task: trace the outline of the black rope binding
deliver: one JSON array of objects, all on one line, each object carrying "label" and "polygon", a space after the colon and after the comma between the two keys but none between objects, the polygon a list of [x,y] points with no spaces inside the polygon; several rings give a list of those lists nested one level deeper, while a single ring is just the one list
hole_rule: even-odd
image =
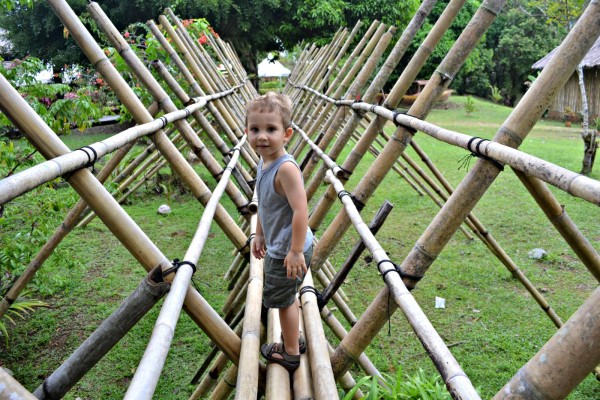
[{"label": "black rope binding", "polygon": [[[489,161],[501,171],[505,170],[504,169],[504,165],[497,161],[481,153],[480,148],[481,144],[485,142],[490,140],[477,137],[472,137],[467,144],[467,149],[470,153],[459,160],[459,170],[464,167],[468,170],[470,163],[471,159],[475,157],[483,159]],[[480,140],[475,144],[474,150],[472,147],[473,141]]]},{"label": "black rope binding", "polygon": [[249,207],[250,202],[243,205],[238,207],[237,206],[237,210],[240,215],[245,216],[249,214],[250,214]]},{"label": "black rope binding", "polygon": [[338,193],[338,198],[339,198],[341,202],[344,196],[349,196],[357,209],[360,213],[363,210],[366,205],[361,201],[357,199],[354,195],[349,192],[345,190],[343,190]]},{"label": "black rope binding", "polygon": [[189,261],[181,261],[178,259],[174,259],[172,262],[172,267],[167,269],[168,270],[163,271],[163,278],[171,273],[175,272],[183,265],[188,265],[192,267],[192,275],[195,274],[196,270],[196,265],[193,263]]},{"label": "black rope binding", "polygon": [[245,244],[242,248],[238,249],[238,252],[241,253],[247,248],[249,248],[250,244],[250,243],[255,236],[255,233],[253,233],[249,235]]},{"label": "black rope binding", "polygon": [[408,125],[403,124],[397,121],[397,119],[396,119],[398,115],[405,115],[416,118],[415,116],[409,115],[407,111],[394,111],[393,114],[393,122],[397,128],[401,126],[407,130],[413,135],[418,131],[412,127]]},{"label": "black rope binding", "polygon": [[324,303],[323,298],[321,293],[317,291],[314,287],[310,286],[303,286],[305,287],[301,288],[299,294],[301,299],[304,294],[307,293],[312,293],[316,296],[317,300],[317,304],[320,311],[323,309],[326,304]]}]

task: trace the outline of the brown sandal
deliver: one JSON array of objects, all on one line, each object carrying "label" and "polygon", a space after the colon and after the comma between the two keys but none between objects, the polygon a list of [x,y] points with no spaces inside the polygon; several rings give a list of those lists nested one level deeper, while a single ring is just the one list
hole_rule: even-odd
[{"label": "brown sandal", "polygon": [[[302,332],[300,332],[299,339],[299,348],[300,354],[304,354],[306,351],[306,343],[304,338],[302,334]],[[283,334],[281,334],[281,342],[284,343]]]},{"label": "brown sandal", "polygon": [[[290,372],[292,372],[298,368],[300,363],[300,355],[290,355],[285,352],[285,349],[282,343],[266,343],[261,346],[261,353],[265,359],[283,366],[285,368]],[[273,354],[279,354],[282,358],[273,357]]]}]

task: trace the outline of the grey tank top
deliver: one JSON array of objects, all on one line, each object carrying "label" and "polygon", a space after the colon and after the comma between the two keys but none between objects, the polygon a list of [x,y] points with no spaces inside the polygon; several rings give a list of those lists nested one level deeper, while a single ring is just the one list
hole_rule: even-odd
[{"label": "grey tank top", "polygon": [[[273,258],[284,259],[289,251],[291,244],[293,212],[286,197],[281,196],[275,191],[274,182],[277,173],[281,165],[285,162],[292,162],[295,166],[299,168],[292,155],[286,154],[273,162],[268,168],[263,170],[263,159],[260,160],[257,169],[256,188],[258,199],[258,213],[265,238],[266,245],[268,254]],[[310,229],[307,229],[303,252],[307,251],[312,244],[313,235]]]}]

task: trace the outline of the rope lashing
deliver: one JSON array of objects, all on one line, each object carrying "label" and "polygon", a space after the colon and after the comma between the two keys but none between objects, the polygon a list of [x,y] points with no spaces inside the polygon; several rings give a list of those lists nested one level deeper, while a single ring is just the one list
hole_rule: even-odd
[{"label": "rope lashing", "polygon": [[324,308],[325,304],[323,300],[322,294],[316,290],[313,286],[305,286],[301,288],[299,294],[301,300],[302,296],[306,293],[312,293],[316,296],[317,300],[317,304],[320,311]]},{"label": "rope lashing", "polygon": [[400,115],[406,115],[411,117],[416,118],[415,116],[409,115],[407,111],[394,111],[392,120],[396,127],[400,127],[401,126],[411,133],[413,136],[417,131],[417,130],[410,126],[403,124],[398,121],[397,120],[397,116]]},{"label": "rope lashing", "polygon": [[254,239],[255,235],[255,233],[253,233],[249,235],[245,244],[242,248],[238,249],[239,254],[240,253],[244,252],[244,250],[250,246],[250,242]]},{"label": "rope lashing", "polygon": [[251,213],[249,209],[250,202],[247,203],[238,207],[237,208],[238,213],[243,216],[245,216]]},{"label": "rope lashing", "polygon": [[[463,167],[469,168],[470,161],[473,157],[477,157],[489,161],[501,171],[505,170],[504,169],[504,165],[497,161],[487,156],[480,152],[479,148],[483,142],[490,141],[490,140],[477,137],[472,137],[467,144],[467,149],[470,153],[462,158],[458,168],[459,170]],[[475,145],[472,149],[473,142],[477,140],[479,140]]]},{"label": "rope lashing", "polygon": [[361,201],[357,199],[354,195],[345,190],[341,190],[338,194],[338,198],[339,198],[341,202],[344,196],[349,196],[357,209],[360,213],[363,210],[366,205]]},{"label": "rope lashing", "polygon": [[181,261],[178,259],[174,259],[172,262],[172,267],[167,269],[162,273],[163,277],[167,276],[171,273],[176,272],[180,267],[184,265],[188,265],[192,267],[192,273],[193,275],[196,271],[196,265],[193,263],[189,261]]},{"label": "rope lashing", "polygon": [[[357,114],[362,118],[363,117],[367,114],[367,111],[358,109],[354,109],[352,106],[353,111]],[[357,99],[351,104],[355,105],[354,104],[362,103],[364,101],[361,99]]]},{"label": "rope lashing", "polygon": [[382,277],[385,283],[385,276],[390,272],[397,272],[401,278],[405,279],[404,278],[416,281],[420,281],[422,278],[422,276],[418,276],[409,274],[403,272],[400,266],[400,265],[397,264],[388,259],[385,259],[378,262],[377,267],[381,274],[380,264],[385,263],[390,263],[395,268],[384,271],[382,274]]},{"label": "rope lashing", "polygon": [[[88,158],[88,163],[84,166],[85,168],[92,167],[94,167],[93,166],[97,160],[98,156],[96,151],[93,147],[89,146],[84,146],[75,150],[76,151],[81,151],[85,153]],[[84,149],[89,149],[93,155],[93,156],[89,153]]]}]

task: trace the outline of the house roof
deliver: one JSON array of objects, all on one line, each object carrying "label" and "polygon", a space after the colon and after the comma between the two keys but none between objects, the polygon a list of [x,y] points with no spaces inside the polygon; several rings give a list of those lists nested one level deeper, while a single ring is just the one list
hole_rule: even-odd
[{"label": "house roof", "polygon": [[[584,68],[592,68],[600,66],[600,36],[583,59],[582,62]],[[544,57],[532,65],[532,69],[543,69],[548,63],[556,52],[558,48],[558,46]]]},{"label": "house roof", "polygon": [[281,63],[273,59],[265,58],[262,62],[258,64],[258,77],[285,77],[290,75],[291,71],[283,66]]}]

